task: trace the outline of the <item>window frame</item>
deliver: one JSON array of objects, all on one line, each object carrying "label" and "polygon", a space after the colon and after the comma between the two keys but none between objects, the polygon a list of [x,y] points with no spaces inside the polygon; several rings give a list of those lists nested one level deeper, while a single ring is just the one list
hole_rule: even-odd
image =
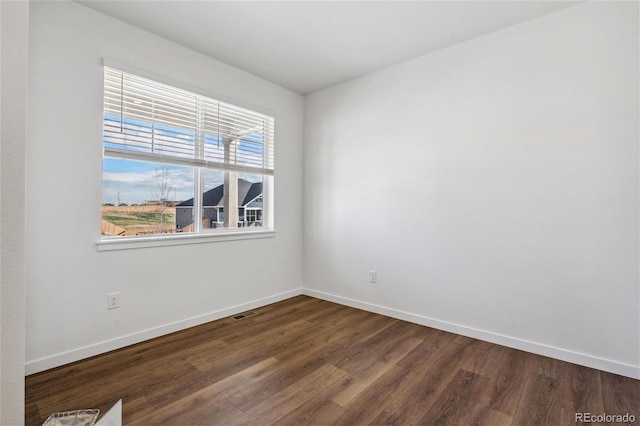
[{"label": "window frame", "polygon": [[[198,163],[199,157],[197,152],[206,143],[203,129],[199,123],[194,129],[196,135],[194,149],[195,153],[193,162],[186,160],[182,165],[193,168],[194,174],[194,232],[186,233],[158,234],[139,236],[104,236],[100,234],[96,243],[98,251],[136,248],[157,247],[161,246],[213,242],[271,237],[275,236],[274,205],[274,184],[275,168],[273,155],[271,159],[271,174],[264,174],[249,170],[249,173],[262,176],[262,227],[246,227],[207,229],[202,227],[202,219],[204,215],[202,200],[204,189],[204,170],[230,171],[224,167],[206,166]],[[206,98],[262,115],[273,120],[273,133],[275,133],[275,116],[252,106],[248,107],[237,101],[229,101],[220,96],[211,96],[205,90],[195,89],[175,81],[104,59],[102,68],[103,76],[103,97],[106,90],[105,68],[110,68],[184,91],[190,92],[199,97]],[[167,165],[177,165],[172,161],[163,162],[161,158],[157,158],[152,152],[147,155],[134,152],[130,157],[107,154],[106,144],[105,119],[106,114],[104,110],[101,118],[102,128],[102,165],[105,158],[117,158],[151,162]],[[101,195],[103,191],[104,174],[101,166]],[[270,147],[272,156],[275,144],[275,134]],[[240,144],[242,135],[234,142]],[[102,194],[100,198],[102,204]]]}]

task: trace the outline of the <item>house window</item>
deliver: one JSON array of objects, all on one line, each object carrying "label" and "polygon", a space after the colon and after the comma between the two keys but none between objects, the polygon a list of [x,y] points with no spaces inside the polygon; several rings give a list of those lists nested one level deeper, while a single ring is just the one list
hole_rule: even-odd
[{"label": "house window", "polygon": [[273,219],[264,208],[263,200],[268,200],[273,183],[274,165],[274,121],[272,117],[112,68],[104,67],[103,164],[101,233],[103,240],[145,236],[168,237],[221,232],[247,232],[272,229]]}]

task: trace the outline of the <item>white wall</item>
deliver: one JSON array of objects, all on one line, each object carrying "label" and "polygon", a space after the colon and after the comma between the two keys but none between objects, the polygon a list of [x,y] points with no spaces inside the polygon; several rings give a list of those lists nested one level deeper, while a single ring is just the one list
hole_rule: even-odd
[{"label": "white wall", "polygon": [[24,171],[27,109],[27,60],[29,9],[29,2],[0,2],[0,182],[0,405],[0,425],[16,425],[24,422],[25,305],[24,263],[25,259],[25,175]]},{"label": "white wall", "polygon": [[[30,373],[226,315],[256,305],[301,293],[302,269],[302,140],[303,100],[301,96],[224,64],[71,2],[35,2],[31,5],[29,53],[29,136],[27,150],[27,234],[26,238],[27,278],[27,372]],[[276,118],[277,146],[275,191],[276,237],[272,238],[179,246],[98,252],[95,243],[99,239],[102,139],[101,121],[102,105],[103,57],[180,82],[220,99],[273,114]],[[106,310],[106,294],[115,291],[121,292],[121,309]]]},{"label": "white wall", "polygon": [[[27,374],[300,292],[303,265],[307,293],[532,351],[640,378],[640,329],[638,271],[638,9],[635,3],[584,3],[305,97],[304,163],[302,155],[302,97],[219,62],[72,3],[35,2],[30,12],[28,145],[26,155]],[[199,88],[215,97],[273,113],[277,118],[276,238],[107,252],[97,252],[100,201],[102,56]],[[106,293],[120,290],[122,308],[106,311]],[[368,284],[368,270],[379,271],[379,284]],[[304,170],[304,229],[301,221],[303,166]],[[2,278],[4,331],[5,282]],[[2,414],[6,412],[4,380]],[[4,334],[1,360],[5,363]]]},{"label": "white wall", "polygon": [[[306,292],[323,297],[523,349],[640,378],[639,256],[638,93],[638,5],[634,2],[587,2],[306,96],[305,100],[304,190],[304,272]],[[379,283],[368,283],[368,270],[378,270]]]}]

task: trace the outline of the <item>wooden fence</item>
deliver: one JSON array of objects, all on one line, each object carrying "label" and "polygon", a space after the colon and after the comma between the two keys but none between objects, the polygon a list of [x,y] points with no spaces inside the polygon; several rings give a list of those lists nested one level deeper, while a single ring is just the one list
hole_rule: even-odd
[{"label": "wooden fence", "polygon": [[125,235],[125,228],[116,225],[103,219],[101,222],[101,232],[103,236],[121,236]]}]

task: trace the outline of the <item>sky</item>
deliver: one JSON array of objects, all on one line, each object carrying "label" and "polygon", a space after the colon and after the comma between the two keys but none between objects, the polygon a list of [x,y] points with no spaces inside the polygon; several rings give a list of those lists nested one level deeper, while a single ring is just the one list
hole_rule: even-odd
[{"label": "sky", "polygon": [[[169,201],[184,201],[194,197],[194,169],[189,167],[103,157],[103,175],[102,202],[114,204],[122,203],[131,204],[143,204],[150,200],[156,200],[160,198],[159,181],[158,174],[162,172],[163,168],[168,170]],[[223,183],[224,175],[222,171],[210,170],[205,170],[204,176],[205,184],[205,191],[213,188]],[[238,177],[254,182],[259,181],[261,176],[243,173],[239,173]]]},{"label": "sky", "polygon": [[193,168],[177,166],[118,159],[105,157],[103,161],[103,178],[102,199],[103,203],[111,203],[115,205],[119,202],[129,204],[143,204],[149,200],[159,199],[159,180],[156,176],[165,167],[169,172],[169,194],[168,199],[182,201],[193,197],[194,192],[193,187],[194,175]]}]

